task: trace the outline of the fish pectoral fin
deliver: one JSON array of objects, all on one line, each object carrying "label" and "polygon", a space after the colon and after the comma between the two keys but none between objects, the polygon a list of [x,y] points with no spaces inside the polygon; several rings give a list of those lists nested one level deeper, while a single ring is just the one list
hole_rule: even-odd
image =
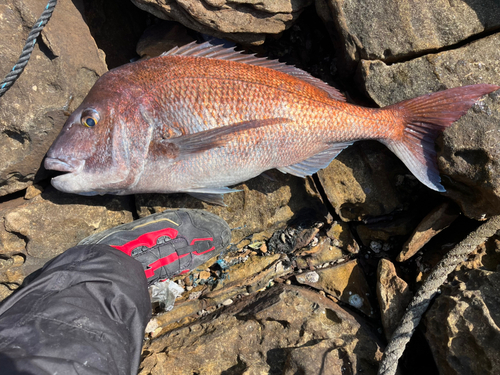
[{"label": "fish pectoral fin", "polygon": [[226,187],[221,188],[209,188],[193,189],[189,191],[186,191],[188,194],[196,198],[211,204],[223,206],[226,206],[223,199],[223,194],[230,193],[238,192],[242,190],[231,189]]},{"label": "fish pectoral fin", "polygon": [[327,167],[340,152],[352,144],[354,142],[342,142],[333,144],[327,149],[313,156],[298,163],[284,167],[276,168],[281,171],[281,172],[291,174],[298,177],[304,177],[309,176],[315,173],[319,170]]},{"label": "fish pectoral fin", "polygon": [[223,146],[236,137],[242,132],[257,128],[288,123],[292,120],[284,118],[272,118],[270,119],[254,120],[241,122],[214,129],[211,129],[166,140],[159,141],[164,146],[164,151],[168,157],[175,158],[205,151]]}]

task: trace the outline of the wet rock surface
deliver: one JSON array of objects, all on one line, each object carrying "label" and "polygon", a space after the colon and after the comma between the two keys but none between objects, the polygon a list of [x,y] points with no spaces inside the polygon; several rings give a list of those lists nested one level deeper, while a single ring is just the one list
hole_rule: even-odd
[{"label": "wet rock surface", "polygon": [[[362,105],[381,106],[447,88],[476,83],[500,83],[498,5],[492,2],[342,2],[334,0],[265,2],[243,1],[133,1],[148,13],[116,0],[61,1],[48,25],[24,74],[0,101],[0,207],[0,301],[19,287],[25,277],[47,261],[91,234],[169,208],[202,208],[223,217],[232,229],[232,244],[221,256],[173,280],[183,291],[172,310],[165,314],[157,303],[153,305],[155,314],[147,329],[140,374],[316,374],[375,373],[385,344],[410,297],[440,258],[483,220],[500,213],[499,172],[499,100],[496,92],[486,97],[444,133],[437,145],[441,173],[447,192],[439,195],[420,184],[394,155],[378,142],[360,142],[342,152],[327,168],[305,180],[274,171],[236,186],[241,192],[225,195],[225,207],[211,205],[184,194],[152,194],[123,197],[83,197],[61,193],[50,187],[47,172],[39,168],[44,155],[65,120],[64,107],[70,94],[76,98],[68,108],[73,111],[97,78],[106,71],[102,49],[111,68],[133,59],[157,55],[170,47],[214,36],[236,41],[255,52],[295,64],[332,85],[338,85],[350,100]],[[497,370],[497,322],[499,236],[482,245],[436,300],[401,364],[401,373],[458,374],[493,373]],[[11,0],[3,9],[0,28],[8,41],[0,65],[8,70],[18,57],[29,29],[45,5],[40,1]],[[451,198],[458,207],[448,213]]]}]

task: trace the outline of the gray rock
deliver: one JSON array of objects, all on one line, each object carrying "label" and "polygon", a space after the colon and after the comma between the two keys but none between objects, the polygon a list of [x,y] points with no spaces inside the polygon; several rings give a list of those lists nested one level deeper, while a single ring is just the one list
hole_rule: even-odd
[{"label": "gray rock", "polygon": [[[22,190],[31,184],[46,152],[62,127],[65,120],[62,110],[67,103],[71,94],[74,98],[70,108],[75,110],[97,78],[107,70],[102,54],[97,48],[81,15],[71,0],[64,0],[59,2],[50,21],[41,33],[30,60],[24,72],[5,95],[1,98],[0,115],[0,196]],[[43,0],[24,1],[16,0],[9,0],[0,4],[0,13],[3,17],[0,23],[0,32],[3,37],[0,58],[0,74],[2,79],[14,65],[19,57],[30,29],[45,7],[47,2]],[[39,173],[38,178],[43,177],[43,173]]]},{"label": "gray rock", "polygon": [[443,287],[441,295],[437,297],[431,308],[425,315],[426,336],[432,351],[441,375],[492,374],[500,374],[500,358],[497,353],[500,343],[500,273],[482,270],[474,270],[467,273],[462,273],[449,285]]},{"label": "gray rock", "polygon": [[278,34],[290,27],[305,7],[311,4],[313,0],[289,0],[267,1],[241,0],[207,0],[203,1],[187,0],[170,0],[159,2],[155,0],[132,0],[138,7],[153,14],[158,18],[177,21],[189,28],[208,35],[231,40],[245,44],[262,44],[267,34]]},{"label": "gray rock", "polygon": [[[445,131],[438,158],[439,166],[444,177],[442,182],[447,190],[447,195],[458,203],[466,216],[476,219],[483,219],[500,213],[500,136],[499,128],[500,118],[500,100],[494,92],[478,103],[463,117]],[[402,63],[389,65],[379,61],[362,61],[360,72],[368,94],[380,107],[431,92],[458,86],[480,83],[500,83],[500,34],[495,34],[455,50],[432,54]]]},{"label": "gray rock", "polygon": [[353,68],[356,62],[362,59],[394,62],[458,43],[482,32],[496,29],[500,24],[500,3],[494,0],[478,1],[456,0],[395,1],[391,0],[369,1],[317,0],[317,6],[320,15],[334,31],[335,39],[340,39],[339,45],[343,45],[344,60]]},{"label": "gray rock", "polygon": [[146,343],[143,352],[145,356],[138,374],[163,374],[165,369],[179,375],[196,373],[209,375],[225,373],[240,374],[340,374],[351,373],[376,374],[376,364],[381,355],[380,344],[368,327],[359,319],[344,310],[327,298],[304,288],[278,285],[264,292],[252,295],[236,302],[222,311]]}]

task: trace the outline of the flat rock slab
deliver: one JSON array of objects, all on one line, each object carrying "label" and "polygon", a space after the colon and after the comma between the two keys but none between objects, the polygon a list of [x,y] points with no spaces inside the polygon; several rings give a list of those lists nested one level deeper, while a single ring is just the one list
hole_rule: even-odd
[{"label": "flat rock slab", "polygon": [[143,350],[144,359],[139,370],[140,375],[154,375],[168,373],[181,375],[197,373],[206,375],[226,373],[231,374],[319,374],[339,374],[351,373],[376,374],[377,362],[381,356],[380,344],[369,328],[356,318],[325,297],[304,288],[289,286],[277,285],[265,291],[241,300],[217,313],[217,320],[211,314],[199,321],[154,340],[147,342]]},{"label": "flat rock slab", "polygon": [[435,208],[425,216],[415,229],[410,237],[403,246],[403,249],[397,258],[397,262],[404,262],[414,255],[427,243],[436,235],[451,225],[454,220],[459,217],[459,210],[448,202],[445,202]]},{"label": "flat rock slab", "polygon": [[[469,112],[445,131],[438,153],[438,162],[442,177],[442,183],[447,190],[446,194],[458,204],[465,215],[471,218],[482,220],[500,213],[500,127],[500,99],[497,91],[479,101]],[[459,86],[481,83],[499,84],[500,80],[500,34],[496,34],[469,44],[461,48],[435,54],[431,54],[402,63],[388,65],[381,61],[362,61],[360,72],[368,94],[379,106],[384,106],[432,92]]]}]

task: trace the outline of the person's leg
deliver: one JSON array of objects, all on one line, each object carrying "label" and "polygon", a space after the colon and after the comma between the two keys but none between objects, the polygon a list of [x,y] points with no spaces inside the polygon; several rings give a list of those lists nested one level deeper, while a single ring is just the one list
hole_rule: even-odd
[{"label": "person's leg", "polygon": [[92,236],[82,241],[83,245],[72,248],[49,262],[21,288],[0,305],[0,373],[33,374],[53,373],[70,374],[135,374],[138,367],[145,326],[151,315],[151,306],[147,286],[161,279],[193,269],[219,253],[229,244],[230,231],[225,222],[214,215],[195,210],[178,210],[150,216]]}]

